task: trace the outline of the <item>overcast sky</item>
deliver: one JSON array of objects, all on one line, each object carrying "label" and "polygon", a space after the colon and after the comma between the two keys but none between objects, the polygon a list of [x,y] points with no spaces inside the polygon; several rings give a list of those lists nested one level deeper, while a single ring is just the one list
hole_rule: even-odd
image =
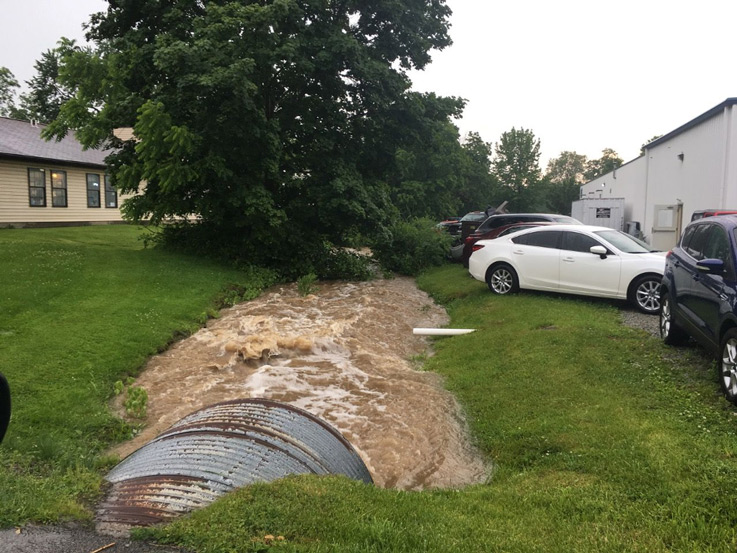
[{"label": "overcast sky", "polygon": [[[502,133],[514,127],[532,130],[541,141],[543,169],[549,159],[568,149],[598,159],[603,148],[612,147],[626,162],[637,156],[641,145],[654,136],[667,133],[725,100],[737,96],[737,72],[734,65],[736,0],[701,0],[688,3],[670,0],[620,0],[616,3],[597,0],[446,0],[453,11],[451,33],[454,45],[436,54],[425,71],[411,73],[416,90],[463,97],[468,101],[463,119],[456,122],[463,135],[474,130],[487,142],[497,143]],[[44,51],[54,47],[61,36],[83,40],[82,26],[92,12],[104,10],[107,4],[101,0],[0,0],[0,66],[7,66],[21,83],[34,76],[33,64]]]}]

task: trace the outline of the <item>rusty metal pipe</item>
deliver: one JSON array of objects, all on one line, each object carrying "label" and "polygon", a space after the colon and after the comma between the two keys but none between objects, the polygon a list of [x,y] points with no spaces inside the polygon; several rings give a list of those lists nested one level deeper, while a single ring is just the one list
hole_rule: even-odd
[{"label": "rusty metal pipe", "polygon": [[216,404],[187,416],[125,459],[105,477],[112,485],[109,494],[98,510],[98,529],[104,532],[106,526],[117,527],[145,526],[166,520],[207,505],[220,496],[236,488],[256,482],[269,482],[291,474],[340,474],[371,484],[371,475],[360,457],[348,441],[334,428],[308,412],[290,405],[263,399],[244,399]]}]

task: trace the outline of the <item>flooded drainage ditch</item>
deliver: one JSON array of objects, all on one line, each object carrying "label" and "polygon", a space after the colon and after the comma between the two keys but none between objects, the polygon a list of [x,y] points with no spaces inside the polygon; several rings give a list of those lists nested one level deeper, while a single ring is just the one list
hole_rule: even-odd
[{"label": "flooded drainage ditch", "polygon": [[408,278],[362,282],[321,284],[317,293],[302,298],[293,284],[276,288],[253,300],[222,311],[220,318],[209,321],[206,327],[151,359],[134,385],[147,389],[148,413],[145,427],[137,437],[111,451],[125,458],[108,476],[112,489],[98,511],[98,519],[109,526],[150,524],[206,504],[227,490],[256,481],[269,481],[291,473],[342,474],[383,487],[410,490],[433,488],[456,488],[486,480],[487,471],[482,459],[470,444],[463,416],[453,396],[444,389],[439,375],[414,369],[412,359],[421,359],[430,352],[427,337],[413,334],[413,328],[436,328],[447,324],[447,315]]}]

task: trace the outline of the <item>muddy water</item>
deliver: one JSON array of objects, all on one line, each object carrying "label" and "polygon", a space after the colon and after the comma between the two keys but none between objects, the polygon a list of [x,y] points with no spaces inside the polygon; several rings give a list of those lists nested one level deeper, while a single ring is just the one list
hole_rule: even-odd
[{"label": "muddy water", "polygon": [[457,487],[485,480],[486,471],[481,459],[469,444],[461,413],[453,397],[443,389],[439,376],[413,369],[411,358],[429,352],[428,339],[412,335],[412,328],[446,325],[448,315],[416,287],[412,279],[400,278],[368,282],[320,284],[317,293],[302,298],[294,285],[275,288],[259,298],[225,310],[204,328],[151,360],[135,384],[146,388],[149,398],[147,427],[135,439],[120,446],[113,452],[124,457],[192,411],[225,400],[248,397],[261,397],[294,404],[333,424],[356,447],[378,486],[412,490],[437,487]]}]

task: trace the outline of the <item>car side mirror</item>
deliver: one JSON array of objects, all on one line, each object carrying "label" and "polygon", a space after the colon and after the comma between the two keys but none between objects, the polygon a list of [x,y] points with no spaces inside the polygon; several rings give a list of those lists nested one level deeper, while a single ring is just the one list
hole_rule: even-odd
[{"label": "car side mirror", "polygon": [[724,261],[720,259],[710,258],[697,261],[696,266],[698,270],[705,273],[719,275],[723,273],[724,269]]},{"label": "car side mirror", "polygon": [[590,247],[590,252],[593,254],[599,255],[601,259],[605,259],[607,256],[607,250],[604,246],[598,245]]}]

